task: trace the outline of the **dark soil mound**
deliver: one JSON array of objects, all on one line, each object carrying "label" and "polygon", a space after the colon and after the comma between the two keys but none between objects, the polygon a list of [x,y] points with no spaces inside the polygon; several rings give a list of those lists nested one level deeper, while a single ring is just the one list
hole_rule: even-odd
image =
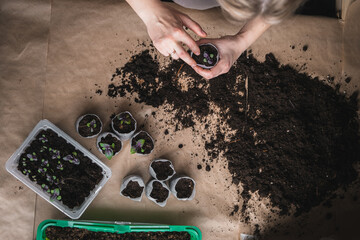
[{"label": "dark soil mound", "polygon": [[[357,93],[347,98],[336,89],[325,84],[317,78],[312,78],[288,66],[281,66],[272,53],[268,54],[264,63],[259,62],[251,55],[243,54],[231,69],[229,73],[207,81],[203,79],[188,66],[179,61],[175,61],[160,71],[158,62],[151,57],[148,50],[130,58],[128,63],[114,74],[112,81],[117,77],[122,79],[109,85],[108,94],[111,97],[123,96],[127,93],[137,93],[138,97],[134,100],[156,107],[165,104],[171,105],[179,126],[186,127],[194,126],[194,118],[206,125],[205,116],[213,112],[209,108],[210,101],[220,107],[219,117],[235,132],[230,141],[224,141],[224,129],[219,127],[216,133],[208,131],[212,139],[205,145],[211,160],[219,158],[219,153],[223,153],[228,162],[229,171],[233,174],[233,182],[237,184],[242,183],[245,189],[241,194],[245,201],[244,211],[251,192],[259,191],[261,197],[269,196],[273,205],[280,208],[282,214],[288,213],[291,205],[295,206],[298,214],[307,211],[329,197],[334,190],[346,186],[356,179],[357,174],[353,167],[353,163],[360,160],[359,125],[356,112],[358,108]],[[178,71],[182,67],[180,77],[193,82],[185,92],[181,90]]]}]

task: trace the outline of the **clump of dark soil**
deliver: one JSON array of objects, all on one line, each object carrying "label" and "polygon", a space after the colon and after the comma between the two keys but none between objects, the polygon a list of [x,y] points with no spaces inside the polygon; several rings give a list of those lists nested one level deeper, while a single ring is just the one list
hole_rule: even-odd
[{"label": "clump of dark soil", "polygon": [[129,182],[126,187],[122,192],[123,195],[127,197],[133,198],[137,198],[140,197],[143,191],[144,187],[141,187],[137,181],[129,181]]},{"label": "clump of dark soil", "polygon": [[[76,149],[63,138],[57,135],[54,131],[49,129],[40,131],[30,145],[20,157],[19,164],[17,168],[20,172],[28,177],[31,181],[35,182],[42,187],[43,191],[48,193],[51,200],[60,201],[71,209],[82,204],[85,199],[100,181],[103,178],[102,169],[90,159],[81,152]],[[52,191],[60,191],[57,193]]]},{"label": "clump of dark soil", "polygon": [[[242,197],[245,201],[241,211],[245,211],[251,193],[258,191],[261,197],[269,197],[273,205],[280,208],[282,214],[288,213],[291,206],[295,207],[297,214],[307,211],[330,197],[333,191],[339,188],[345,188],[358,177],[352,165],[360,159],[359,126],[356,112],[358,108],[357,92],[348,98],[338,91],[338,86],[332,87],[319,80],[302,73],[288,65],[281,66],[273,54],[267,54],[265,62],[259,62],[252,55],[242,54],[228,73],[207,81],[199,76],[186,63],[181,70],[181,74],[176,74],[184,62],[174,61],[160,70],[159,63],[146,50],[130,59],[123,68],[117,69],[108,88],[108,97],[124,96],[128,93],[137,95],[135,101],[157,107],[164,105],[171,106],[177,125],[175,130],[188,127],[195,127],[195,119],[205,126],[209,123],[204,118],[213,112],[209,107],[211,103],[223,110],[216,114],[227,124],[229,130],[236,132],[225,142],[225,131],[219,126],[216,131],[207,131],[212,136],[205,146],[210,159],[207,164],[223,156],[228,162],[228,169],[233,176],[232,183],[243,185]],[[184,92],[177,78],[185,78],[193,83]],[[206,171],[211,171],[210,165],[206,165]]]},{"label": "clump of dark soil", "polygon": [[189,198],[191,195],[194,189],[194,183],[191,179],[185,178],[183,178],[178,181],[175,187],[175,189],[177,192],[177,197],[180,198]]},{"label": "clump of dark soil", "polygon": [[96,232],[78,228],[64,227],[51,226],[46,228],[45,233],[47,239],[65,240],[74,239],[80,240],[95,239],[118,240],[147,240],[151,239],[162,240],[190,240],[191,238],[189,232],[133,232],[118,234],[120,233],[100,232]]},{"label": "clump of dark soil", "polygon": [[152,161],[151,167],[154,171],[156,175],[156,179],[160,180],[164,180],[167,179],[174,174],[174,171],[172,167],[171,166],[171,162],[169,161],[154,161],[153,163]]},{"label": "clump of dark soil", "polygon": [[150,196],[156,200],[156,202],[161,203],[165,201],[168,197],[169,193],[169,190],[163,187],[163,186],[160,182],[156,181],[154,181],[152,187],[153,185],[153,188],[150,194]]}]

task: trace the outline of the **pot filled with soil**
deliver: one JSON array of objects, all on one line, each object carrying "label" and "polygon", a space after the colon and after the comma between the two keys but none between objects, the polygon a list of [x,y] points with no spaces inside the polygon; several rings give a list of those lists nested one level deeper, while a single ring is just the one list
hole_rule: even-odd
[{"label": "pot filled with soil", "polygon": [[145,185],[142,178],[140,176],[132,175],[131,175],[124,178],[120,190],[120,195],[131,199],[131,200],[140,202],[142,198],[142,195],[144,191]]},{"label": "pot filled with soil", "polygon": [[121,141],[125,141],[131,138],[134,133],[136,129],[137,123],[135,119],[133,117],[130,112],[127,111],[125,112],[120,113],[113,118],[111,124],[113,130],[119,137]]},{"label": "pot filled with soil", "polygon": [[218,50],[216,46],[210,43],[205,43],[207,44],[203,44],[199,45],[200,50],[200,54],[198,55],[196,55],[191,52],[191,57],[196,61],[197,65],[201,67],[206,69],[210,69],[212,68],[218,63],[219,59],[219,54]]},{"label": "pot filled with soil", "polygon": [[168,180],[176,173],[173,165],[171,161],[166,159],[158,159],[152,161],[149,167],[149,171],[151,175],[151,176],[160,181],[166,181]]},{"label": "pot filled with soil", "polygon": [[170,191],[167,185],[163,182],[156,180],[151,180],[146,186],[146,196],[152,201],[158,205],[162,207],[164,207],[165,206],[170,195]]},{"label": "pot filled with soil", "polygon": [[48,239],[53,240],[66,240],[70,239],[85,240],[91,239],[132,240],[147,240],[151,239],[162,240],[202,240],[201,230],[194,226],[174,225],[141,224],[140,223],[124,224],[116,222],[102,221],[74,221],[62,220],[46,219],[38,225],[36,236],[36,240],[44,240]]},{"label": "pot filled with soil", "polygon": [[188,200],[192,200],[195,196],[196,190],[195,192],[195,187],[196,183],[195,183],[194,179],[191,178],[187,176],[181,176],[174,179],[170,182],[170,189],[174,196],[179,200],[184,200],[182,201]]},{"label": "pot filled with soil", "polygon": [[40,121],[17,151],[9,159],[6,164],[6,169],[13,175],[47,201],[71,218],[78,219],[111,176],[111,170],[92,154],[65,133],[50,122],[46,120]]},{"label": "pot filled with soil", "polygon": [[118,136],[115,135],[115,134],[108,132],[106,132],[101,134],[97,137],[97,141],[96,144],[98,149],[101,153],[105,155],[108,160],[111,160],[113,156],[117,155],[121,150],[122,148],[122,143]]},{"label": "pot filled with soil", "polygon": [[85,114],[77,119],[76,124],[76,130],[79,134],[81,136],[87,138],[91,138],[97,136],[102,130],[102,123],[100,119],[97,115],[93,114]]},{"label": "pot filled with soil", "polygon": [[135,154],[146,155],[150,154],[153,151],[154,147],[154,143],[153,139],[148,133],[144,131],[140,131],[132,137],[131,142],[131,151],[130,149],[131,154]]}]

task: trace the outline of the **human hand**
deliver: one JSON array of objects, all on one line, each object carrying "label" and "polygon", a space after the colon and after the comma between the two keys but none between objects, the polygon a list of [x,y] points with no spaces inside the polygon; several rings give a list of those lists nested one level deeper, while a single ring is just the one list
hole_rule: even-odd
[{"label": "human hand", "polygon": [[199,45],[206,43],[210,43],[214,44],[217,48],[219,53],[219,61],[213,68],[209,69],[205,69],[198,66],[193,67],[196,72],[200,75],[207,79],[211,79],[220,75],[228,72],[235,61],[239,58],[241,54],[247,47],[246,41],[242,41],[241,37],[237,36],[225,36],[218,39],[202,39],[196,42]]},{"label": "human hand", "polygon": [[191,66],[195,66],[196,64],[195,60],[191,58],[188,52],[183,48],[182,43],[183,43],[189,47],[191,51],[197,55],[201,53],[198,46],[192,37],[184,30],[184,26],[190,29],[200,37],[206,37],[206,33],[202,29],[200,25],[194,21],[188,16],[160,2],[150,9],[142,18],[147,28],[148,33],[158,51],[165,56],[171,55],[174,59],[180,58],[185,62]]}]

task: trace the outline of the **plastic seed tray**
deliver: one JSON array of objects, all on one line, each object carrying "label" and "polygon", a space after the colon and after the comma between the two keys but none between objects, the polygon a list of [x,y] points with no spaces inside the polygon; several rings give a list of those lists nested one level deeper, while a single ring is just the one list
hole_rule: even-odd
[{"label": "plastic seed tray", "polygon": [[[23,143],[8,160],[6,163],[6,170],[36,193],[69,217],[73,219],[78,219],[83,213],[99,192],[111,176],[111,170],[104,164],[95,156],[73,139],[64,132],[49,121],[45,119],[40,121],[31,132]],[[92,160],[97,165],[102,168],[103,178],[95,188],[91,191],[89,195],[82,204],[78,207],[71,209],[63,204],[59,201],[50,201],[48,194],[43,191],[39,185],[32,181],[26,176],[21,173],[17,168],[20,156],[35,138],[40,131],[50,129],[57,133],[59,137],[64,138],[67,142],[75,147],[79,151]]]},{"label": "plastic seed tray", "polygon": [[36,240],[45,240],[46,238],[45,231],[47,227],[51,226],[66,227],[86,229],[90,231],[101,232],[121,233],[138,232],[187,232],[191,235],[191,240],[201,240],[202,238],[201,231],[197,227],[191,226],[167,225],[159,225],[134,223],[114,222],[87,221],[77,221],[57,220],[53,220],[49,219],[42,222],[38,225]]}]

